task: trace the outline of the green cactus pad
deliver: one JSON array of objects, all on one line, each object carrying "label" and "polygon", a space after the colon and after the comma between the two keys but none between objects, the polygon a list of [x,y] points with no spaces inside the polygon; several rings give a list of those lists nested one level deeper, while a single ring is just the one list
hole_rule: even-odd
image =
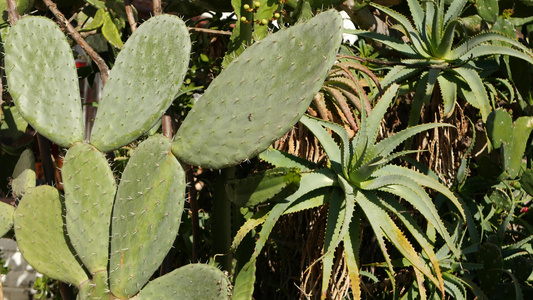
[{"label": "green cactus pad", "polygon": [[483,264],[484,268],[477,271],[481,287],[486,294],[491,294],[502,280],[502,276],[501,272],[503,272],[503,260],[500,247],[492,243],[487,242],[480,246],[478,253],[478,259],[479,263]]},{"label": "green cactus pad", "polygon": [[94,275],[92,280],[85,283],[79,287],[79,291],[78,293],[77,300],[84,300],[107,299],[111,299],[108,284],[108,280],[107,271],[102,271],[104,272],[99,272]]},{"label": "green cactus pad", "polygon": [[39,272],[44,274],[51,278],[75,285],[79,286],[88,279],[87,275],[71,251],[64,230],[62,200],[58,190],[50,186],[38,186],[38,187],[28,190],[22,199],[14,214],[14,222],[15,234],[18,246],[23,256],[29,264]]},{"label": "green cactus pad", "polygon": [[24,150],[16,164],[12,177],[12,187],[13,193],[17,198],[21,198],[27,190],[36,186],[35,159],[33,152],[31,149]]},{"label": "green cactus pad", "polygon": [[226,275],[220,270],[213,266],[202,264],[189,264],[178,269],[149,283],[146,287],[142,289],[138,296],[138,300],[165,299],[219,299],[229,299],[231,295],[230,290],[230,283]]},{"label": "green cactus pad", "polygon": [[195,105],[179,129],[172,147],[173,154],[189,164],[215,169],[237,164],[254,156],[266,149],[275,140],[287,132],[291,126],[297,122],[304,113],[313,97],[317,93],[336,58],[336,54],[342,38],[342,22],[339,13],[335,11],[326,11],[308,21],[271,35],[249,47],[224,70],[211,84],[202,97]]},{"label": "green cactus pad", "polygon": [[533,130],[533,117],[524,116],[518,118],[514,123],[512,129],[512,134],[509,136],[508,141],[502,144],[502,152],[504,169],[508,172],[510,178],[513,179],[517,177],[521,170],[523,162],[523,157],[525,153],[527,142],[531,133]]},{"label": "green cactus pad", "polygon": [[181,165],[171,153],[171,141],[167,138],[160,135],[156,135],[146,140],[136,149],[124,171],[117,193],[115,204],[113,212],[110,260],[110,288],[113,295],[120,298],[130,297],[134,295],[141,289],[161,263],[173,244],[179,228],[184,205],[185,175]]},{"label": "green cactus pad", "polygon": [[12,205],[2,202],[0,202],[0,237],[3,237],[13,226],[13,214],[15,209]]},{"label": "green cactus pad", "polygon": [[119,54],[103,91],[103,95],[98,110],[91,136],[91,143],[101,151],[106,152],[128,144],[149,130],[168,108],[176,96],[182,84],[188,66],[191,44],[187,28],[182,20],[176,16],[166,15],[161,15],[152,18],[145,22],[132,34]]},{"label": "green cactus pad", "polygon": [[490,114],[487,118],[486,125],[487,135],[494,149],[498,149],[501,147],[502,143],[508,141],[508,140],[512,134],[512,118],[505,110],[501,109],[497,109]]},{"label": "green cactus pad", "polygon": [[116,188],[116,184],[112,172],[104,155],[89,144],[83,143],[77,143],[68,150],[62,170],[65,195],[66,219],[66,226],[69,238],[80,259],[92,274],[106,269],[108,262],[109,243],[111,216]]},{"label": "green cactus pad", "polygon": [[5,67],[8,83],[9,91],[13,98],[16,105],[24,119],[29,123],[41,134],[60,146],[68,147],[73,143],[84,140],[84,134],[81,104],[77,71],[71,48],[65,36],[59,27],[50,19],[42,17],[24,17],[15,24],[10,30],[5,45]]}]

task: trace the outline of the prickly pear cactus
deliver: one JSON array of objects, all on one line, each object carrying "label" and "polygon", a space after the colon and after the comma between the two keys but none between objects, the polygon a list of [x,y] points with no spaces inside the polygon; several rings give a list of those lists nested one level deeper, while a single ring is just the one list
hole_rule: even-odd
[{"label": "prickly pear cactus", "polygon": [[329,70],[336,58],[336,54],[342,38],[342,21],[338,12],[332,10],[320,14],[308,21],[271,35],[249,47],[224,70],[210,85],[203,96],[195,105],[179,129],[174,141],[172,151],[177,157],[191,165],[197,165],[208,168],[221,168],[239,163],[254,156],[263,151],[276,139],[286,133],[291,126],[299,120],[320,88]]},{"label": "prickly pear cactus", "polygon": [[76,142],[82,141],[84,137],[81,103],[77,71],[70,46],[64,34],[54,22],[47,18],[41,17],[25,17],[20,20],[10,29],[4,46],[5,52],[5,65],[9,91],[22,117],[32,125],[39,133],[61,146],[67,147]]},{"label": "prickly pear cactus", "polygon": [[188,67],[191,45],[188,31],[183,21],[179,17],[168,15],[161,15],[152,18],[141,25],[131,36],[119,54],[105,86],[91,135],[91,143],[102,152],[106,152],[128,144],[149,130],[158,120],[168,108],[177,95],[181,86]]}]

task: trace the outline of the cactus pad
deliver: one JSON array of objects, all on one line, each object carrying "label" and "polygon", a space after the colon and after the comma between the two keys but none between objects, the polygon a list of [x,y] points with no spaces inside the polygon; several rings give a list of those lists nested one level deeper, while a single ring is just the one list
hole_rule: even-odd
[{"label": "cactus pad", "polygon": [[2,202],[0,202],[0,237],[3,237],[13,226],[13,214],[15,209],[12,205]]},{"label": "cactus pad", "polygon": [[178,269],[149,283],[139,294],[138,300],[161,299],[229,299],[231,295],[230,292],[230,283],[226,275],[221,271],[213,266],[202,264],[189,264]]},{"label": "cactus pad", "polygon": [[21,198],[27,190],[31,188],[36,186],[35,159],[33,152],[31,149],[24,150],[16,164],[12,177],[12,187],[13,193],[17,198]]},{"label": "cactus pad", "polygon": [[203,96],[195,105],[181,126],[175,138],[172,149],[173,153],[188,164],[211,168],[220,168],[237,164],[262,152],[275,140],[287,132],[300,118],[321,86],[329,69],[333,65],[342,37],[342,22],[339,13],[335,11],[326,11],[306,22],[275,33],[249,47],[224,70],[210,85]]},{"label": "cactus pad", "polygon": [[185,175],[181,165],[171,153],[171,140],[158,134],[146,140],[136,149],[124,171],[117,193],[113,212],[110,260],[110,288],[113,295],[120,298],[130,297],[136,294],[148,280],[159,266],[170,249],[177,234],[184,205]]},{"label": "cactus pad", "polygon": [[116,184],[112,172],[104,155],[89,144],[79,143],[71,147],[67,153],[62,170],[65,195],[66,219],[66,225],[70,240],[80,259],[92,274],[106,269],[108,262],[109,243],[111,215],[116,188]]},{"label": "cactus pad", "polygon": [[512,118],[505,110],[501,109],[497,109],[490,114],[487,119],[486,126],[487,133],[488,137],[491,142],[492,146],[496,149],[500,148],[503,142],[506,142],[512,134]]},{"label": "cactus pad", "polygon": [[65,237],[61,197],[57,189],[50,186],[38,186],[38,187],[28,190],[22,199],[14,214],[14,227],[18,246],[23,256],[37,271],[46,275],[51,278],[75,285],[79,286],[88,279],[87,275],[70,250],[69,245]]},{"label": "cactus pad", "polygon": [[24,17],[15,24],[10,30],[5,45],[5,68],[8,81],[9,91],[13,98],[16,105],[24,119],[29,123],[41,134],[57,144],[66,147],[84,138],[81,103],[77,71],[71,49],[64,34],[54,22],[44,17]]},{"label": "cactus pad", "polygon": [[144,23],[132,34],[119,54],[105,86],[91,135],[91,142],[95,147],[104,152],[116,149],[131,142],[149,130],[168,108],[180,89],[188,66],[191,44],[187,28],[182,20],[176,16],[166,15],[161,15],[149,19]]}]

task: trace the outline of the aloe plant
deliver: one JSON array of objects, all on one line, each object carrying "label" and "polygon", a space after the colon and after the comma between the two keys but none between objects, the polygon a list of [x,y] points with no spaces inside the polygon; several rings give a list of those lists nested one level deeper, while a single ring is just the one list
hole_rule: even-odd
[{"label": "aloe plant", "polygon": [[490,55],[503,55],[514,56],[533,65],[533,53],[526,47],[514,39],[497,32],[484,32],[464,40],[458,45],[454,44],[455,31],[462,23],[460,16],[468,0],[454,0],[446,9],[444,0],[428,1],[423,5],[416,0],[407,0],[414,24],[414,27],[409,19],[390,8],[374,3],[368,4],[387,14],[399,24],[394,27],[405,35],[409,44],[392,37],[368,31],[356,30],[350,32],[358,35],[376,40],[406,56],[398,65],[392,68],[381,83],[385,87],[393,83],[400,83],[410,78],[419,77],[416,87],[416,93],[410,117],[409,124],[414,125],[418,123],[423,103],[428,102],[438,82],[444,106],[444,114],[448,116],[453,112],[457,97],[461,96],[473,106],[479,109],[484,122],[491,111],[490,103],[481,78],[474,63],[477,58]]},{"label": "aloe plant", "polygon": [[[372,228],[385,258],[391,275],[394,271],[385,240],[389,241],[414,268],[419,286],[423,292],[424,277],[429,279],[444,294],[444,282],[437,258],[430,240],[409,214],[405,214],[406,208],[397,197],[405,200],[424,217],[428,225],[437,231],[457,258],[460,254],[424,187],[432,189],[444,195],[456,207],[459,214],[464,217],[462,206],[452,192],[439,182],[417,171],[389,163],[394,159],[412,151],[405,151],[394,153],[394,149],[409,137],[426,130],[447,125],[441,124],[430,124],[420,125],[406,129],[388,138],[376,143],[382,117],[397,93],[399,86],[392,84],[369,115],[362,111],[361,128],[350,142],[345,128],[335,124],[305,116],[300,121],[310,129],[322,145],[329,158],[329,168],[312,169],[312,164],[271,149],[261,154],[260,158],[279,167],[298,167],[302,172],[299,189],[280,203],[273,204],[269,210],[262,210],[246,222],[234,238],[233,248],[236,248],[246,233],[259,224],[263,224],[252,256],[243,270],[254,269],[255,262],[273,227],[281,215],[322,205],[329,201],[329,210],[324,247],[323,264],[322,298],[326,298],[326,294],[331,274],[335,249],[344,241],[344,251],[349,272],[353,294],[356,298],[360,298],[359,231],[362,219],[366,219]],[[395,215],[405,226],[431,263],[432,268],[421,257],[388,213]],[[332,130],[340,139],[340,148],[326,129]],[[242,282],[237,281],[236,285],[249,283],[249,275],[242,275]]]}]

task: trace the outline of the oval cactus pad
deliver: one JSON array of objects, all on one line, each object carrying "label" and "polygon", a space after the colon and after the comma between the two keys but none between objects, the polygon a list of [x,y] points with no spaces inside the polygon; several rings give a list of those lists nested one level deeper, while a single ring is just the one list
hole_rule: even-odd
[{"label": "oval cactus pad", "polygon": [[78,286],[88,280],[86,273],[75,257],[71,250],[64,230],[62,201],[59,193],[56,188],[49,186],[39,186],[27,191],[14,213],[14,225],[17,244],[23,256],[28,262],[32,266],[39,272],[46,275],[51,278],[55,279]]},{"label": "oval cactus pad", "polygon": [[168,15],[161,15],[152,18],[145,22],[132,34],[119,54],[103,91],[91,136],[91,143],[98,149],[103,152],[114,150],[131,142],[149,130],[168,108],[180,90],[185,75],[188,68],[191,44],[188,31],[184,23],[179,17]]},{"label": "oval cactus pad", "polygon": [[104,154],[100,152],[87,143],[77,143],[68,150],[62,169],[63,184],[65,193],[66,227],[70,241],[79,258],[92,274],[106,270],[108,262],[109,242],[109,230],[116,186],[112,171]]},{"label": "oval cactus pad", "polygon": [[5,67],[9,91],[22,117],[29,123],[41,134],[60,146],[68,147],[74,143],[84,139],[84,130],[78,77],[72,51],[66,37],[57,25],[48,18],[27,16],[21,19],[9,30],[5,45]]},{"label": "oval cactus pad", "polygon": [[180,164],[171,152],[171,140],[160,135],[156,135],[147,139],[136,148],[124,171],[118,189],[114,206],[111,227],[111,248],[109,269],[110,273],[109,280],[112,294],[119,298],[126,298],[134,296],[142,288],[162,262],[174,242],[179,228],[185,200],[185,174]]},{"label": "oval cactus pad", "polygon": [[336,59],[336,54],[342,38],[342,23],[339,13],[332,10],[320,14],[306,22],[271,35],[249,47],[226,68],[212,83],[190,112],[177,133],[173,146],[173,153],[188,164],[217,169],[236,164],[255,156],[267,148],[275,140],[287,132],[302,116],[315,94],[319,91],[328,71]]}]

